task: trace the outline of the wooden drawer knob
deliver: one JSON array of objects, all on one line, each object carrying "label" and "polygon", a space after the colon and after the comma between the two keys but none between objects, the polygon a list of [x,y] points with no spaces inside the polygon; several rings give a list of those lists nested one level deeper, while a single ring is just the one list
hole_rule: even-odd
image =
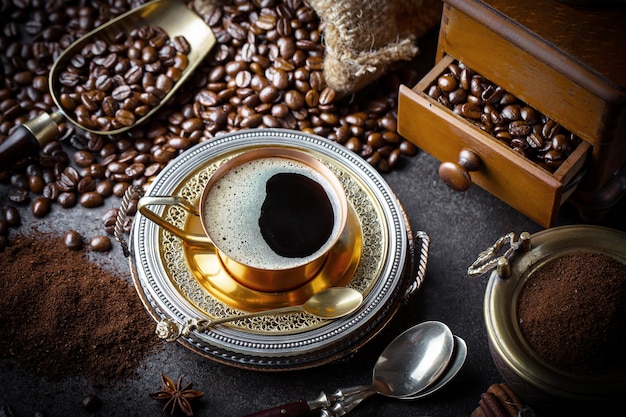
[{"label": "wooden drawer knob", "polygon": [[469,149],[463,149],[459,154],[458,163],[450,162],[443,162],[439,168],[439,176],[446,185],[456,191],[466,191],[471,186],[472,182],[469,172],[478,170],[481,165],[480,157],[473,151]]}]

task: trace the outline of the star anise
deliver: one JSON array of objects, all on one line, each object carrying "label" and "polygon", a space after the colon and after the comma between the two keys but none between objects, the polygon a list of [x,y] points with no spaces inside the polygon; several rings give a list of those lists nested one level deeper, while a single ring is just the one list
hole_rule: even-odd
[{"label": "star anise", "polygon": [[186,386],[182,387],[182,376],[178,378],[176,384],[171,378],[161,373],[161,390],[157,392],[148,394],[150,397],[157,400],[166,402],[163,408],[163,411],[167,411],[169,407],[171,416],[178,410],[182,411],[187,416],[193,416],[193,411],[190,402],[203,396],[203,392],[194,390],[192,390],[192,383],[187,384]]}]

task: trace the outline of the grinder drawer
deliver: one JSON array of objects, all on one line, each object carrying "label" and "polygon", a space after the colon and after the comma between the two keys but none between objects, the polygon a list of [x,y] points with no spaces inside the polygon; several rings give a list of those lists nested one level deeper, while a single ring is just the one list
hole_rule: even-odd
[{"label": "grinder drawer", "polygon": [[475,183],[535,221],[545,227],[554,226],[560,206],[576,188],[590,145],[582,139],[563,160],[559,161],[557,169],[543,166],[515,150],[507,143],[497,139],[495,135],[482,130],[477,124],[451,110],[428,94],[429,88],[437,83],[439,78],[456,59],[449,55],[443,57],[431,71],[412,89],[406,86],[400,86],[398,109],[398,132],[423,150],[442,162],[439,172],[443,181],[452,188],[461,191],[467,189],[471,183]]}]

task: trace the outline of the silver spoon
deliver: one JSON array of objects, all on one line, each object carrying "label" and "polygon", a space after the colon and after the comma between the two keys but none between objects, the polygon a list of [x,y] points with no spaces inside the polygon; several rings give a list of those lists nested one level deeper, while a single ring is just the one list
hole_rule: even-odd
[{"label": "silver spoon", "polygon": [[456,376],[463,366],[467,357],[467,344],[461,337],[454,335],[455,346],[453,356],[451,361],[447,369],[437,382],[426,389],[412,396],[401,397],[402,400],[411,400],[420,399],[430,395],[442,388]]},{"label": "silver spoon", "polygon": [[434,321],[427,321],[414,326],[395,338],[383,351],[377,361],[373,371],[373,380],[370,386],[359,386],[337,390],[329,399],[323,392],[318,399],[311,401],[299,401],[248,415],[247,417],[290,417],[303,416],[315,408],[330,407],[330,402],[340,401],[352,395],[368,392],[368,396],[377,393],[390,397],[397,398],[414,395],[435,383],[446,370],[451,359],[454,348],[454,338],[448,326],[440,322]]},{"label": "silver spoon", "polygon": [[[442,388],[456,376],[462,367],[467,356],[467,346],[464,340],[458,336],[454,336],[455,347],[452,359],[444,374],[434,383],[428,387],[414,394],[395,398],[403,400],[414,400],[426,397],[434,393]],[[335,402],[331,407],[323,408],[320,417],[339,417],[343,416],[351,411],[363,401],[376,393],[370,390],[364,390],[346,397],[342,400]]]},{"label": "silver spoon", "polygon": [[[254,312],[214,319],[191,319],[181,327],[172,321],[162,322],[157,326],[157,334],[164,339],[171,342],[176,340],[180,335],[188,336],[192,330],[203,331],[218,324],[234,321],[242,320],[253,317],[299,311],[303,311],[319,318],[326,319],[336,319],[347,315],[355,311],[361,304],[363,300],[363,295],[358,291],[352,288],[344,287],[330,287],[313,295],[304,303],[300,305],[283,307],[269,310]],[[162,332],[158,330],[161,328],[167,328],[168,332]]]},{"label": "silver spoon", "polygon": [[339,389],[334,395],[346,397],[358,394],[372,395],[376,393],[393,398],[400,398],[414,395],[429,387],[438,380],[448,367],[454,351],[454,338],[451,331],[445,324],[435,321],[431,321],[420,324],[409,329],[396,338],[383,352],[374,367],[372,384]]}]

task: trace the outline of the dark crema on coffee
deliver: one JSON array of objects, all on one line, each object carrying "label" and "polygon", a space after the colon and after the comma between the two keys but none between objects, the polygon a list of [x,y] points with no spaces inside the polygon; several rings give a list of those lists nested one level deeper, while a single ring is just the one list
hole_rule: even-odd
[{"label": "dark crema on coffee", "polygon": [[269,246],[279,255],[294,258],[305,257],[314,253],[322,247],[332,234],[334,222],[333,207],[324,188],[319,183],[304,175],[296,173],[280,173],[271,177],[266,183],[266,197],[261,208],[259,223],[262,236]]}]

